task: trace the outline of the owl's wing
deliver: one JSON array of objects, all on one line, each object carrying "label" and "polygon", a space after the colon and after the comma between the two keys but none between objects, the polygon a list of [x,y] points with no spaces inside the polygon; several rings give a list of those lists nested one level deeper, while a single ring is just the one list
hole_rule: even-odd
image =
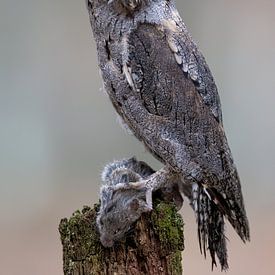
[{"label": "owl's wing", "polygon": [[[220,109],[217,91],[211,91],[204,98],[196,85],[192,71],[184,72],[180,52],[175,54],[176,50],[172,47],[164,30],[155,25],[142,24],[128,36],[128,61],[123,67],[123,72],[137,100],[128,107],[129,111],[127,117],[132,116],[131,121],[139,121],[139,128],[134,130],[152,151],[156,154],[160,154],[159,158],[175,167],[184,166],[187,159],[196,163],[211,174],[220,175],[225,170],[222,164],[222,155],[228,155],[228,161],[233,162],[222,125],[214,111]],[[163,148],[166,154],[160,153]],[[178,35],[178,41],[182,38]],[[159,143],[163,146],[158,148]],[[181,161],[184,157],[186,161]]]},{"label": "owl's wing", "polygon": [[[134,94],[135,100],[126,107],[128,113],[124,117],[139,139],[143,141],[152,153],[162,161],[169,164],[184,174],[190,165],[203,177],[196,177],[196,172],[192,175],[198,181],[200,189],[214,202],[221,213],[225,215],[243,240],[249,239],[249,230],[243,203],[240,184],[238,176],[225,135],[221,122],[221,115],[219,99],[214,81],[204,60],[196,49],[192,49],[193,56],[187,70],[183,62],[184,42],[180,36],[172,42],[164,30],[154,25],[142,24],[128,38],[128,61],[123,67],[123,72]],[[203,205],[202,196],[194,197],[194,205]],[[224,235],[220,241],[220,245],[224,245]],[[197,75],[193,72],[190,68],[196,68]],[[205,217],[210,214],[204,211]],[[202,237],[205,246],[206,241],[204,237]],[[202,84],[203,80],[208,84]],[[136,121],[138,126],[134,126]]]},{"label": "owl's wing", "polygon": [[186,28],[179,15],[175,12],[173,17],[168,20],[163,21],[162,29],[166,36],[167,41],[170,48],[174,55],[176,61],[179,65],[184,73],[192,80],[205,105],[207,105],[214,116],[218,122],[222,123],[222,116],[220,100],[215,82],[211,72],[206,62],[204,57],[199,50]]}]

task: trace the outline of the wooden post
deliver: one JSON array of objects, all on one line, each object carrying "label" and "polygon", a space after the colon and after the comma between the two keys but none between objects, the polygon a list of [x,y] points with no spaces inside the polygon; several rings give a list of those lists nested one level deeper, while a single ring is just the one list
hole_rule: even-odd
[{"label": "wooden post", "polygon": [[126,274],[133,275],[156,275],[160,274],[175,275],[181,275],[183,270],[181,262],[182,258],[181,252],[184,250],[183,222],[181,217],[177,212],[173,204],[157,200],[154,204],[154,210],[150,213],[144,213],[134,227],[133,231],[126,236],[124,240],[116,244],[111,248],[104,248],[100,243],[95,221],[99,205],[97,205],[92,209],[88,207],[84,207],[82,211],[76,211],[69,220],[66,218],[61,220],[59,227],[63,249],[63,269],[65,275],[104,275],[115,274],[122,275]]}]

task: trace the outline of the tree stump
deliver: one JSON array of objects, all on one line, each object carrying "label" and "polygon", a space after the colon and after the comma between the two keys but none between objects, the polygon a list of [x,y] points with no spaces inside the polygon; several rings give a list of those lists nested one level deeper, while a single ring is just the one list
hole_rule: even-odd
[{"label": "tree stump", "polygon": [[86,206],[81,212],[77,211],[68,219],[66,218],[61,220],[59,227],[63,249],[63,269],[65,275],[94,275],[113,274],[148,275],[157,274],[178,275],[182,274],[181,253],[184,248],[183,225],[183,221],[173,204],[157,200],[154,204],[154,210],[150,213],[144,213],[136,224],[131,232],[121,242],[115,243],[114,247],[110,248],[106,248],[101,245],[99,238],[99,234],[96,227],[96,215],[100,205],[97,205],[92,209]]}]

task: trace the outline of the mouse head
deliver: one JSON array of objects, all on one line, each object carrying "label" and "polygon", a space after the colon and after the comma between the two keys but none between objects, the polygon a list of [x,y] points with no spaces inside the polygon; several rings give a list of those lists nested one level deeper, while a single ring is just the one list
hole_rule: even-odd
[{"label": "mouse head", "polygon": [[100,208],[97,218],[97,224],[100,234],[100,238],[101,242],[105,247],[109,247],[113,246],[114,242],[122,239],[125,235],[131,228],[135,222],[139,219],[142,213],[148,211],[146,207],[145,198],[145,193],[140,191],[134,190],[127,190],[123,191],[119,190],[120,191],[115,192],[111,198],[103,203]]}]

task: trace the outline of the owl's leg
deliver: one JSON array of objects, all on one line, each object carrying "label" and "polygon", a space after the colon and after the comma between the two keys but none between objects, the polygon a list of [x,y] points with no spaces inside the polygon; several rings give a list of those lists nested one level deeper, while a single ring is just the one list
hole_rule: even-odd
[{"label": "owl's leg", "polygon": [[136,182],[130,182],[126,184],[124,183],[119,183],[113,187],[113,191],[121,190],[134,189],[138,190],[145,189],[146,194],[145,192],[147,207],[152,210],[152,192],[162,187],[176,175],[169,167],[166,166],[154,173],[149,177],[147,179]]},{"label": "owl's leg", "polygon": [[152,205],[152,192],[161,188],[175,176],[175,173],[171,171],[171,169],[167,167],[163,167],[163,168],[156,172],[147,179],[145,183],[144,187],[146,190],[146,202],[148,206],[148,208],[153,208]]}]

